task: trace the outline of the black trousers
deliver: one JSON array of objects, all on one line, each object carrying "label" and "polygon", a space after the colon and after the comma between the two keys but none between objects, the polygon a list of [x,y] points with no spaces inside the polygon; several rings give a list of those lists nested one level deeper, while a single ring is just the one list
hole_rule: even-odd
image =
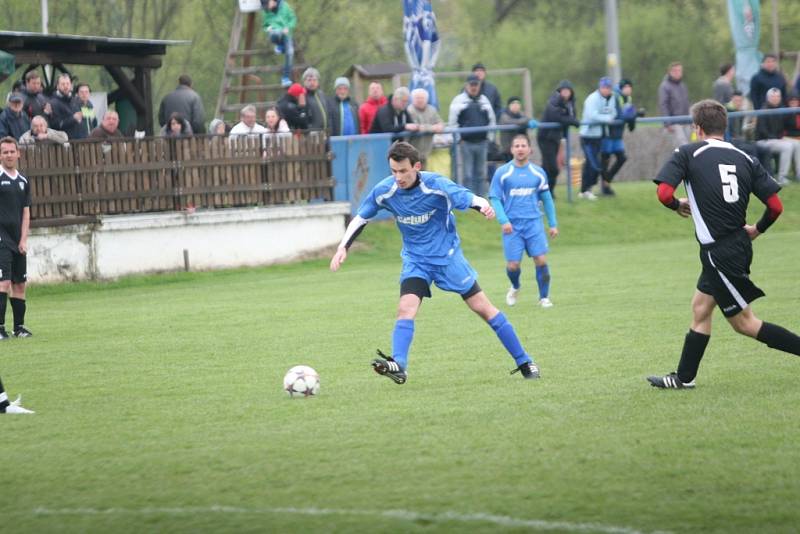
[{"label": "black trousers", "polygon": [[537,138],[537,142],[542,155],[542,166],[548,177],[549,188],[552,194],[553,194],[559,172],[557,161],[558,152],[560,147],[560,140]]}]

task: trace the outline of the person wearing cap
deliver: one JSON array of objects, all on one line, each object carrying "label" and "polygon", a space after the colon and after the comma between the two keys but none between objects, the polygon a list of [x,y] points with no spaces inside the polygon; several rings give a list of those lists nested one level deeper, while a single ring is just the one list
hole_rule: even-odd
[{"label": "person wearing cap", "polygon": [[420,86],[411,91],[411,104],[408,105],[407,111],[410,118],[417,127],[418,134],[408,139],[409,143],[416,148],[419,154],[424,169],[426,166],[427,160],[433,148],[433,134],[442,132],[444,128],[444,123],[435,107],[429,104],[429,92]]},{"label": "person wearing cap", "polygon": [[0,138],[10,136],[17,140],[27,131],[30,129],[30,119],[24,111],[24,97],[19,93],[12,93],[8,99],[8,105],[0,114]]},{"label": "person wearing cap", "polygon": [[[784,132],[787,127],[790,115],[765,115],[757,117],[756,134],[756,142],[758,146],[768,149],[771,153],[779,155],[778,184],[785,185],[789,183],[788,178],[793,158],[795,167],[795,174],[800,178],[800,141],[784,136]],[[774,87],[768,90],[766,94],[766,104],[761,108],[765,110],[783,108],[781,89]]]},{"label": "person wearing cap", "polygon": [[312,67],[308,67],[302,74],[303,86],[306,91],[307,110],[309,118],[309,129],[330,131],[331,123],[330,119],[331,113],[329,106],[329,100],[320,88],[320,74],[318,70]]},{"label": "person wearing cap", "polygon": [[491,104],[496,117],[499,117],[502,110],[502,100],[499,91],[495,85],[486,80],[486,67],[481,63],[479,62],[472,66],[472,73],[478,77],[481,85],[480,90],[480,94],[485,95]]},{"label": "person wearing cap", "polygon": [[519,97],[513,96],[508,99],[506,108],[501,111],[498,121],[498,125],[515,125],[517,128],[513,130],[502,130],[500,133],[500,150],[503,161],[508,162],[513,158],[511,151],[511,146],[513,138],[519,134],[527,135],[530,119],[522,111],[522,104]]},{"label": "person wearing cap", "polygon": [[[669,117],[689,115],[689,108],[690,102],[687,87],[683,80],[683,70],[681,62],[672,62],[669,67],[668,71],[659,87],[659,105],[660,115]],[[665,129],[673,137],[675,148],[688,143],[690,138],[690,125],[666,122]]]},{"label": "person wearing cap", "polygon": [[537,141],[542,157],[542,166],[547,174],[549,187],[551,194],[555,199],[554,193],[560,168],[558,155],[562,141],[567,135],[569,126],[579,127],[580,123],[576,118],[575,95],[573,86],[569,80],[561,80],[548,100],[541,118],[541,122],[560,123],[562,128],[537,128]]},{"label": "person wearing cap", "polygon": [[[620,124],[613,124],[609,125],[601,142],[601,161],[603,182],[601,191],[605,195],[614,196],[614,192],[610,185],[616,175],[627,160],[623,138],[625,126],[632,132],[635,128],[635,123],[637,115],[637,110],[632,102],[632,82],[627,79],[621,79],[618,85],[618,89],[614,91],[612,98],[616,109],[616,119],[624,122]],[[614,164],[609,168],[612,155],[615,159]]]},{"label": "person wearing cap", "polygon": [[294,56],[293,33],[296,27],[297,19],[294,11],[285,0],[262,0],[262,28],[275,46],[275,54],[285,54],[281,80],[281,87],[287,87],[292,84],[291,76]]},{"label": "person wearing cap", "polygon": [[[470,74],[466,80],[464,91],[458,94],[451,102],[449,109],[448,127],[455,128],[480,127],[488,127],[493,128],[496,124],[496,117],[490,101],[485,95],[480,94],[481,80],[476,74]],[[495,134],[494,130],[474,132],[461,133],[458,148],[462,164],[463,185],[481,197],[487,189],[486,170],[486,165],[489,141],[494,141]]]},{"label": "person wearing cap", "polygon": [[[407,87],[398,87],[390,97],[387,105],[379,109],[373,121],[370,133],[400,133],[406,131],[418,131],[418,126],[412,122],[407,111],[409,96],[409,91]],[[392,141],[396,141],[402,139],[398,136],[393,136]]]},{"label": "person wearing cap", "polygon": [[599,80],[598,88],[585,99],[581,124],[579,132],[581,140],[581,145],[585,159],[582,171],[582,180],[580,197],[587,200],[593,200],[597,198],[591,190],[602,170],[600,155],[602,141],[607,125],[616,119],[617,112],[613,97],[613,81],[607,77],[603,77]]},{"label": "person wearing cap", "polygon": [[348,135],[357,135],[359,132],[359,126],[358,107],[352,100],[350,96],[350,81],[345,77],[339,77],[335,80],[334,87],[334,94],[330,101],[331,119],[331,134],[335,136]]},{"label": "person wearing cap", "polygon": [[281,117],[285,120],[291,130],[307,130],[309,125],[306,101],[306,89],[298,83],[293,83],[287,90],[285,95],[277,102],[277,107]]}]

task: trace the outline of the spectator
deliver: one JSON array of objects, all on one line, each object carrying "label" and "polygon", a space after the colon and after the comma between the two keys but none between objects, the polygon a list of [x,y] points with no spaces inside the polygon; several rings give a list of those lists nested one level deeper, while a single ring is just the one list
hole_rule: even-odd
[{"label": "spectator", "polygon": [[[795,166],[795,172],[800,174],[800,141],[784,136],[784,131],[788,123],[787,118],[792,115],[775,115],[758,116],[756,130],[757,145],[767,148],[770,152],[779,154],[779,168],[777,181],[781,186],[789,183],[788,177],[793,157]],[[769,89],[766,94],[767,99],[762,109],[777,109],[782,107],[782,94],[779,88],[775,87]]]},{"label": "spectator", "polygon": [[[786,131],[786,136],[789,137],[800,140],[800,109],[792,115],[788,116]],[[800,95],[796,92],[792,91],[787,98],[787,107],[792,108],[800,108]],[[800,169],[796,169],[796,173],[800,174]]]},{"label": "spectator", "polygon": [[82,116],[81,124],[77,131],[77,138],[84,138],[88,137],[92,130],[97,127],[98,122],[94,111],[93,104],[90,99],[91,95],[90,86],[86,83],[80,83],[75,86],[75,99]]},{"label": "spectator", "polygon": [[741,116],[733,117],[731,113],[744,111],[748,111],[747,102],[741,91],[737,90],[733,92],[731,99],[725,106],[728,113],[728,129],[725,138],[729,142],[752,157],[758,159],[767,169],[771,152],[767,149],[749,141],[752,136],[755,123],[752,117]]},{"label": "spectator", "polygon": [[310,67],[303,72],[303,85],[306,90],[307,111],[309,118],[309,129],[324,130],[329,133],[331,114],[329,108],[329,103],[327,98],[323,91],[319,89],[320,75],[317,69]]},{"label": "spectator", "polygon": [[359,120],[358,107],[351,99],[349,94],[350,88],[350,81],[345,77],[338,77],[334,83],[335,93],[330,103],[331,117],[332,135],[338,136],[345,135],[357,135],[359,132]]},{"label": "spectator", "polygon": [[[626,125],[630,131],[634,131],[637,111],[632,102],[632,81],[623,78],[618,85],[619,91],[615,91],[612,98],[615,106],[617,121],[623,121],[623,124],[612,124],[607,127],[607,133],[601,141],[601,161],[603,182],[602,187],[602,194],[613,196],[614,192],[610,185],[616,175],[627,160],[623,138]],[[609,169],[609,165],[612,155],[615,159],[614,165]]]},{"label": "spectator", "polygon": [[750,85],[750,100],[752,101],[754,109],[759,110],[763,108],[765,104],[766,96],[767,91],[771,88],[776,88],[780,90],[782,101],[784,101],[786,94],[786,81],[784,77],[778,70],[778,62],[777,57],[773,54],[766,54],[762,61],[760,70],[751,78]]},{"label": "spectator", "polygon": [[287,123],[280,115],[280,113],[277,107],[271,107],[265,111],[265,126],[268,134],[286,134],[290,133],[290,129]]},{"label": "spectator", "polygon": [[716,79],[712,87],[714,99],[724,105],[725,105],[731,100],[733,93],[733,81],[735,78],[735,68],[731,63],[726,63],[720,66],[720,77]]},{"label": "spectator", "polygon": [[[417,127],[413,124],[407,111],[409,96],[409,90],[405,87],[398,87],[390,98],[388,104],[379,109],[373,121],[370,133],[399,133],[405,131],[416,131]],[[400,136],[393,136],[392,141],[400,140]]]},{"label": "spectator", "polygon": [[[480,127],[495,127],[496,119],[490,100],[485,96],[480,94],[481,84],[480,78],[475,74],[470,74],[467,78],[464,91],[455,96],[449,107],[448,126],[453,128]],[[479,196],[484,196],[486,189],[486,165],[488,149],[488,142],[494,140],[494,131],[480,131],[460,134],[459,150],[461,157],[463,176],[463,185]]]},{"label": "spectator", "polygon": [[25,76],[25,88],[20,92],[25,96],[24,109],[30,119],[38,115],[42,115],[49,119],[51,112],[51,106],[47,98],[44,96],[42,82],[40,75],[34,71],[29,71]]},{"label": "spectator", "polygon": [[163,98],[159,107],[159,125],[164,126],[173,113],[178,113],[188,121],[191,126],[193,133],[201,134],[205,132],[205,113],[201,97],[192,88],[192,80],[190,76],[186,74],[182,74],[178,79],[178,85],[176,89]]},{"label": "spectator", "polygon": [[289,87],[292,83],[291,77],[292,73],[294,53],[293,34],[296,27],[297,19],[294,11],[285,0],[262,0],[262,27],[275,47],[275,53],[284,55],[285,57],[281,80],[281,87]]},{"label": "spectator", "polygon": [[97,128],[93,129],[89,137],[95,139],[120,139],[124,137],[122,133],[119,129],[119,116],[117,112],[112,110],[107,110],[103,116],[100,124]]},{"label": "spectator", "polygon": [[[689,114],[689,101],[688,90],[683,80],[683,71],[681,62],[673,62],[659,87],[659,107],[661,115],[670,117],[677,116],[684,116]],[[677,147],[689,142],[690,136],[690,126],[687,124],[667,123],[664,128],[672,135],[674,144]]]},{"label": "spectator", "polygon": [[384,95],[382,85],[378,82],[370,82],[368,89],[368,99],[359,107],[359,118],[360,134],[366,134],[370,133],[373,120],[379,109],[387,104],[388,100]]},{"label": "spectator", "polygon": [[539,128],[537,132],[537,140],[542,156],[542,166],[547,173],[550,191],[553,196],[559,170],[558,156],[562,139],[566,137],[569,126],[579,126],[580,124],[576,117],[574,89],[571,83],[567,80],[561,80],[557,86],[554,92],[549,98],[542,116],[542,122],[556,122],[561,124],[562,128]]},{"label": "spectator", "polygon": [[68,142],[68,137],[65,132],[49,128],[45,117],[38,115],[31,120],[31,129],[20,137],[19,141],[21,145],[38,144],[45,144],[52,143],[63,144]]},{"label": "spectator", "polygon": [[277,106],[280,114],[286,121],[291,130],[304,130],[308,129],[308,118],[306,98],[306,89],[298,83],[293,83],[287,90],[286,94],[278,101]]},{"label": "spectator", "polygon": [[581,144],[585,158],[582,174],[582,180],[580,197],[589,200],[596,200],[596,196],[592,193],[591,189],[597,182],[597,177],[602,171],[600,156],[601,145],[605,127],[616,118],[616,106],[612,97],[613,91],[613,83],[610,78],[604,77],[599,80],[598,89],[589,95],[584,102],[582,119],[580,129]]},{"label": "spectator", "polygon": [[500,94],[496,86],[486,80],[486,71],[485,66],[481,63],[476,63],[472,68],[472,73],[478,77],[480,81],[480,94],[485,95],[491,104],[496,117],[499,117],[500,113],[502,110],[502,102]]},{"label": "spectator", "polygon": [[23,109],[24,105],[24,98],[22,94],[18,93],[12,93],[8,99],[8,105],[0,114],[0,138],[10,136],[17,140],[27,131],[31,129],[30,120]]},{"label": "spectator", "polygon": [[80,139],[86,137],[82,132],[83,115],[77,102],[73,97],[72,90],[72,82],[69,74],[62,74],[58,77],[57,84],[57,90],[51,98],[52,113],[50,121],[56,130],[62,131],[66,133],[69,139]]},{"label": "spectator", "polygon": [[240,122],[234,125],[230,132],[230,138],[245,137],[249,137],[267,133],[267,129],[256,122],[256,108],[252,105],[245,105],[240,112]]},{"label": "spectator", "polygon": [[159,135],[161,137],[175,138],[192,136],[193,132],[192,128],[188,120],[186,120],[179,112],[173,112],[168,119],[166,123],[160,130]]},{"label": "spectator", "polygon": [[499,114],[498,125],[514,125],[518,127],[514,130],[504,130],[500,132],[500,150],[503,161],[508,162],[513,158],[511,151],[511,145],[514,137],[520,134],[527,135],[527,130],[530,122],[530,118],[523,114],[521,101],[519,97],[513,96],[508,99],[506,109]]},{"label": "spectator", "polygon": [[[441,133],[444,129],[444,123],[435,107],[429,104],[429,94],[427,90],[423,88],[415,88],[411,93],[411,104],[406,108],[410,119],[413,122],[411,131],[415,131],[419,134],[410,138],[409,141],[417,150],[424,168],[431,153],[433,146],[433,133]],[[416,130],[412,129],[416,126]]]},{"label": "spectator", "polygon": [[209,122],[208,134],[213,135],[226,135],[228,132],[228,126],[222,119],[216,118]]}]

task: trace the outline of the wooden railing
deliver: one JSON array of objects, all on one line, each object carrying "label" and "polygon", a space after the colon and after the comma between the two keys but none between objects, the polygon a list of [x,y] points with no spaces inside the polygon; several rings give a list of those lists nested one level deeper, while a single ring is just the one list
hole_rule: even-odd
[{"label": "wooden railing", "polygon": [[333,186],[325,137],[317,132],[300,136],[286,135],[264,138],[235,138],[205,136],[177,139],[151,138],[108,141],[75,141],[65,145],[47,144],[23,147],[19,168],[32,184],[32,225],[46,226],[92,221],[100,214],[125,214],[145,212],[285,204],[332,200]]}]

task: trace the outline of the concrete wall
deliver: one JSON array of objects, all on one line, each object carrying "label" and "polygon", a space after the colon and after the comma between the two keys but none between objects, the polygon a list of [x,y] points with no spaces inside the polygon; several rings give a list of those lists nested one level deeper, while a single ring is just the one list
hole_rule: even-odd
[{"label": "concrete wall", "polygon": [[33,282],[52,282],[74,280],[115,278],[123,275],[184,269],[184,250],[188,251],[191,270],[198,270],[263,265],[288,261],[336,245],[344,235],[344,217],[350,213],[349,203],[333,202],[321,204],[216,210],[191,213],[175,212],[114,216],[105,216],[95,224],[33,229],[29,238],[28,279]]}]

